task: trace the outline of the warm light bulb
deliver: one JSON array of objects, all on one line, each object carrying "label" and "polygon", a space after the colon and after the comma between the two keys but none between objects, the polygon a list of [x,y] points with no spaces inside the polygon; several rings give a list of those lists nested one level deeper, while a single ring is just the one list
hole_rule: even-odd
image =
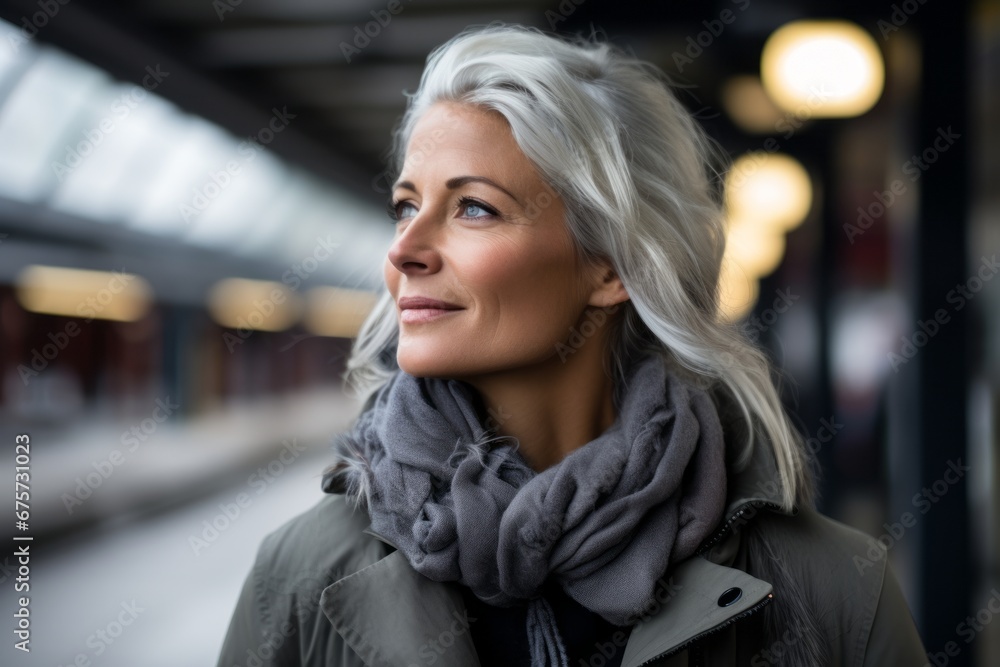
[{"label": "warm light bulb", "polygon": [[222,326],[236,329],[268,331],[282,331],[292,326],[299,318],[301,311],[301,298],[282,283],[238,278],[229,278],[220,281],[214,285],[210,292],[207,305],[210,313],[215,321]]},{"label": "warm light bulb", "polygon": [[846,21],[829,20],[825,21],[796,21],[780,27],[766,40],[761,59],[761,78],[767,92],[778,105],[802,118],[819,117],[852,117],[868,111],[879,99],[884,87],[885,67],[881,52],[870,34],[855,24]]},{"label": "warm light bulb", "polygon": [[30,265],[18,275],[16,292],[19,303],[28,311],[59,316],[120,321],[134,321],[143,317],[150,309],[152,302],[152,290],[148,282],[138,275],[123,272],[110,272],[37,265]]},{"label": "warm light bulb", "polygon": [[779,153],[751,152],[736,159],[726,176],[726,207],[728,219],[748,223],[766,233],[785,232],[799,225],[805,218],[810,210],[812,199],[811,181],[805,168],[795,159]]}]

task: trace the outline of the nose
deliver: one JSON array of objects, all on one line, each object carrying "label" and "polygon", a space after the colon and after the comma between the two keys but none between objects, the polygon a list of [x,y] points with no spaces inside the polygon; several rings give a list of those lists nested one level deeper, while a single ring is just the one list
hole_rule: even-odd
[{"label": "nose", "polygon": [[441,260],[439,250],[439,230],[429,210],[425,209],[404,223],[396,223],[405,226],[397,235],[389,249],[387,256],[391,264],[400,272],[409,275],[430,274],[440,270]]}]

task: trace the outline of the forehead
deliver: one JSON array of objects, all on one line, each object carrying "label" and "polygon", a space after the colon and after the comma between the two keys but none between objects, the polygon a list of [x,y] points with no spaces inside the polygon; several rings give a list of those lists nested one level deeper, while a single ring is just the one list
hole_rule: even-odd
[{"label": "forehead", "polygon": [[505,118],[498,112],[472,105],[448,101],[435,103],[418,119],[408,141],[401,177],[407,181],[428,168],[443,169],[449,177],[456,175],[483,175],[501,178],[514,187],[536,189],[541,185],[541,178],[534,166],[518,145]]}]

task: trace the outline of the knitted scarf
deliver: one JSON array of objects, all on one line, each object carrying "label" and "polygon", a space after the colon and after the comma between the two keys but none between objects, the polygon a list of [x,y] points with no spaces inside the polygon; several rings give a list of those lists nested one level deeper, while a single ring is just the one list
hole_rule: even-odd
[{"label": "knitted scarf", "polygon": [[691,556],[722,518],[726,494],[724,435],[715,405],[706,391],[681,381],[658,354],[649,354],[632,362],[616,398],[616,419],[609,429],[540,473],[529,467],[513,445],[484,427],[483,405],[474,387],[461,381],[414,377],[399,371],[373,396],[351,430],[335,437],[336,462],[325,471],[322,488],[328,493],[345,493],[368,510],[374,531],[397,545],[414,569],[433,580],[459,582],[488,604],[504,607],[528,600],[527,630],[533,666],[566,665],[565,651],[549,607],[538,591],[550,576],[578,603],[616,625],[632,625],[653,602],[656,584],[671,564]]}]

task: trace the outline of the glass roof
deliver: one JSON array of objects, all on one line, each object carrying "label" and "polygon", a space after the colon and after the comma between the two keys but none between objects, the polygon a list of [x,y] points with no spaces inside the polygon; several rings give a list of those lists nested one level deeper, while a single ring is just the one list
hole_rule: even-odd
[{"label": "glass roof", "polygon": [[358,285],[378,286],[381,259],[392,238],[391,225],[369,224],[386,218],[381,209],[290,164],[262,146],[238,138],[216,124],[186,112],[154,92],[141,85],[116,81],[103,71],[56,48],[24,39],[14,25],[0,20],[0,197],[156,236],[171,237],[196,247],[287,266],[312,253],[320,238],[350,241],[351,252],[344,255],[354,266],[329,261],[318,276],[331,283],[353,273]]}]

